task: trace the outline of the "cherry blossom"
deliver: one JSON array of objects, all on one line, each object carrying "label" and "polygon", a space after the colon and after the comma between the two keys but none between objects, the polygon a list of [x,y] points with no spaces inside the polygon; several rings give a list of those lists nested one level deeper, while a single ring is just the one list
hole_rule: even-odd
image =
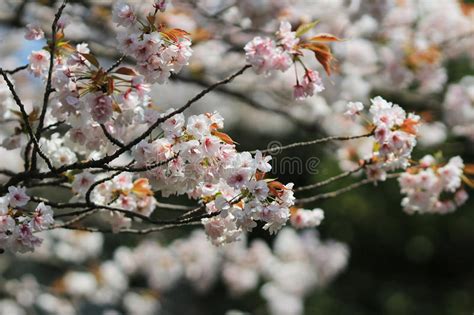
[{"label": "cherry blossom", "polygon": [[458,156],[451,158],[448,163],[440,167],[436,160],[429,155],[420,160],[419,167],[409,169],[400,176],[399,181],[401,192],[407,196],[402,200],[402,204],[404,211],[411,214],[416,213],[434,213],[445,214],[453,211],[458,207],[464,204],[468,197],[461,185],[461,178],[464,166],[462,159]]},{"label": "cherry blossom", "polygon": [[27,24],[26,27],[27,29],[25,33],[25,39],[30,40],[39,40],[44,38],[44,33],[40,26],[33,24]]},{"label": "cherry blossom", "polygon": [[26,193],[26,191],[24,187],[18,187],[10,186],[8,189],[8,194],[9,202],[10,206],[15,207],[21,207],[26,205],[30,199],[30,198]]},{"label": "cherry blossom", "polygon": [[298,208],[300,209],[295,210],[291,215],[291,225],[299,229],[303,228],[307,228],[312,227],[319,226],[324,218],[324,212],[319,208],[311,210]]},{"label": "cherry blossom", "polygon": [[49,64],[50,57],[47,51],[43,50],[38,50],[40,51],[33,51],[29,57],[28,58],[30,71],[37,77],[38,77],[42,75],[47,71],[47,68]]}]

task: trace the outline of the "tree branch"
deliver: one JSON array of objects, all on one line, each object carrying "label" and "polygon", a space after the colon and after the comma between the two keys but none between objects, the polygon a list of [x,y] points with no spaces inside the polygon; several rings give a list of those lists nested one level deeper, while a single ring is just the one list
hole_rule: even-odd
[{"label": "tree branch", "polygon": [[[64,0],[62,4],[59,8],[55,15],[51,28],[52,33],[51,34],[50,57],[47,80],[45,90],[43,97],[43,102],[38,125],[35,136],[39,139],[43,131],[44,123],[46,115],[50,95],[53,91],[52,87],[52,75],[54,66],[56,49],[56,43],[57,25],[59,20],[66,5],[68,0]],[[33,150],[31,167],[36,170],[36,153],[38,148],[34,148]]]},{"label": "tree branch", "polygon": [[357,139],[367,137],[373,136],[373,131],[367,134],[352,136],[331,136],[314,140],[302,142],[298,142],[287,145],[282,146],[278,146],[266,149],[260,150],[256,150],[249,152],[254,154],[258,151],[263,153],[267,153],[274,154],[281,151],[293,148],[305,146],[332,141],[345,141]]},{"label": "tree branch", "polygon": [[356,173],[364,168],[366,164],[363,164],[355,169],[348,171],[342,173],[322,181],[309,185],[305,186],[301,186],[294,189],[294,192],[296,192],[308,190],[321,187],[329,184],[340,179],[347,177],[355,173]]},{"label": "tree branch", "polygon": [[0,67],[0,73],[3,77],[17,105],[20,109],[21,115],[28,133],[30,137],[30,139],[33,143],[36,150],[46,163],[48,167],[51,171],[54,169],[49,159],[41,150],[37,139],[33,132],[31,125],[29,121],[29,117],[26,112],[25,107],[18,95],[12,83],[5,72]]},{"label": "tree branch", "polygon": [[[318,194],[310,197],[297,199],[295,201],[295,205],[301,206],[302,205],[319,200],[327,199],[336,197],[341,194],[348,192],[356,188],[372,183],[376,183],[377,180],[367,178],[355,183],[349,185],[345,187],[330,192]],[[387,179],[397,178],[402,173],[395,173],[393,174],[388,174]]]}]

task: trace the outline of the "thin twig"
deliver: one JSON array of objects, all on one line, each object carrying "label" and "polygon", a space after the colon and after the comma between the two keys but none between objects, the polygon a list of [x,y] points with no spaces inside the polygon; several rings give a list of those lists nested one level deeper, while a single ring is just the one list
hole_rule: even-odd
[{"label": "thin twig", "polygon": [[106,71],[106,73],[110,73],[112,71],[122,63],[126,56],[127,55],[121,55]]},{"label": "thin twig", "polygon": [[16,92],[15,88],[14,88],[13,84],[6,73],[0,67],[0,72],[4,79],[17,105],[20,109],[21,115],[28,133],[30,137],[30,139],[33,143],[38,153],[46,163],[48,167],[52,172],[54,169],[49,159],[40,149],[39,144],[30,124],[29,117],[27,113],[24,105]]},{"label": "thin twig", "polygon": [[347,171],[327,179],[310,185],[302,186],[298,187],[294,189],[295,192],[304,191],[312,189],[321,187],[329,184],[333,182],[351,175],[358,172],[359,171],[364,168],[365,165],[361,165],[355,169]]},{"label": "thin twig", "polygon": [[[354,183],[342,188],[330,192],[318,194],[310,197],[297,199],[295,201],[295,205],[301,205],[305,204],[319,200],[327,199],[336,197],[339,195],[370,183],[376,183],[379,181],[372,179],[367,178],[355,183]],[[392,174],[388,174],[386,178],[391,179],[400,176],[400,173],[396,173]]]},{"label": "thin twig", "polygon": [[[64,0],[62,4],[58,9],[55,15],[51,28],[52,34],[50,50],[50,56],[48,72],[46,83],[45,91],[43,97],[43,102],[38,124],[35,135],[37,139],[41,138],[41,133],[42,135],[50,95],[53,91],[52,86],[52,75],[54,66],[56,49],[56,42],[57,26],[58,22],[67,3],[67,0]],[[36,152],[38,148],[34,148],[33,150],[31,167],[36,169]]]},{"label": "thin twig", "polygon": [[124,144],[120,141],[112,136],[108,131],[105,125],[104,124],[100,124],[101,129],[102,129],[104,134],[109,141],[113,144],[119,147],[124,147]]},{"label": "thin twig", "polygon": [[4,72],[11,75],[23,70],[27,69],[29,65],[27,64],[25,65],[23,65],[18,67],[11,70],[4,70]]},{"label": "thin twig", "polygon": [[201,225],[201,222],[184,222],[186,223],[181,223],[165,225],[157,227],[153,227],[144,229],[123,229],[116,232],[110,229],[109,230],[92,227],[70,226],[62,227],[67,229],[76,230],[99,233],[130,234],[149,234],[155,232],[161,231],[178,227],[184,226]]},{"label": "thin twig", "polygon": [[98,209],[93,209],[90,211],[88,211],[81,214],[73,218],[68,221],[61,223],[54,224],[54,225],[48,228],[48,230],[50,230],[60,228],[65,228],[86,218],[98,212],[100,210]]},{"label": "thin twig", "polygon": [[331,136],[303,142],[298,142],[282,146],[271,147],[271,148],[260,150],[256,150],[249,152],[254,154],[258,151],[262,153],[268,153],[273,154],[280,153],[281,151],[293,148],[305,146],[332,141],[345,141],[368,137],[372,136],[374,132],[371,132],[366,134],[353,136]]},{"label": "thin twig", "polygon": [[181,205],[171,204],[167,203],[157,202],[157,208],[175,210],[179,210],[184,211],[194,209],[194,207]]}]

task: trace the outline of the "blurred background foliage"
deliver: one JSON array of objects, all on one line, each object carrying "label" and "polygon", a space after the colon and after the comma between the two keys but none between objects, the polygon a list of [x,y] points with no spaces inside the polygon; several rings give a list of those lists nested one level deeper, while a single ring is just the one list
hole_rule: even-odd
[{"label": "blurred background foliage", "polygon": [[[374,315],[378,314],[397,315],[419,314],[442,315],[471,315],[474,311],[474,194],[470,191],[470,200],[455,212],[447,215],[408,215],[401,210],[401,197],[397,181],[393,179],[375,186],[367,185],[329,200],[319,201],[312,205],[325,210],[325,219],[319,230],[323,239],[331,238],[347,243],[352,251],[348,268],[324,290],[317,291],[306,300],[306,314]],[[289,154],[299,154],[303,161],[315,156],[321,159],[317,174],[312,176],[305,174],[296,177],[289,174],[281,178],[283,182],[294,181],[304,185],[336,175],[341,171],[331,157],[335,155],[331,148],[313,146]],[[461,138],[450,138],[440,146],[426,150],[415,148],[414,159],[418,159],[431,152],[442,151],[445,156],[461,155],[466,163],[474,163],[474,144]],[[456,82],[465,75],[474,73],[472,61],[466,58],[448,64],[449,82]],[[324,189],[331,192],[356,180],[351,178],[331,185]],[[392,98],[387,100],[398,103],[405,109],[414,109],[413,104],[400,102],[400,99]],[[281,142],[290,143],[292,139],[312,138],[301,134],[294,134]],[[261,146],[272,139],[261,139]]]}]

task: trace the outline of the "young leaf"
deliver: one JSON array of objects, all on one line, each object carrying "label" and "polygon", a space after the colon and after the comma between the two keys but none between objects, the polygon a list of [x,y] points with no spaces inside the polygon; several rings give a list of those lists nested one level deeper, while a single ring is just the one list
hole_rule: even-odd
[{"label": "young leaf", "polygon": [[189,33],[181,29],[176,28],[174,29],[170,29],[161,31],[161,33],[167,37],[169,39],[175,42],[178,42],[180,38],[183,38],[190,35]]},{"label": "young leaf", "polygon": [[269,182],[267,185],[269,189],[271,194],[275,196],[281,196],[282,192],[287,189],[281,182],[277,181],[271,181],[273,182]]},{"label": "young leaf", "polygon": [[418,123],[419,122],[412,119],[405,119],[405,120],[400,128],[403,131],[410,134],[415,135],[417,134],[416,128],[415,128]]},{"label": "young leaf", "polygon": [[117,102],[113,101],[112,103],[112,107],[113,111],[118,113],[122,113],[122,111],[120,107]]},{"label": "young leaf", "polygon": [[93,65],[97,68],[99,68],[99,63],[96,57],[91,54],[84,53],[80,53],[81,55]]},{"label": "young leaf", "polygon": [[114,80],[112,77],[108,77],[107,80],[108,81],[107,84],[107,92],[109,95],[113,94],[114,90],[114,85],[115,87]]},{"label": "young leaf", "polygon": [[236,143],[231,139],[231,137],[225,133],[217,131],[218,130],[213,130],[211,134],[217,137],[224,142],[228,144],[232,144]]},{"label": "young leaf", "polygon": [[155,16],[150,14],[151,15],[149,15],[146,17],[148,22],[149,22],[150,25],[154,25],[155,21]]},{"label": "young leaf", "polygon": [[474,164],[465,164],[464,171],[464,173],[470,175],[474,175]]},{"label": "young leaf", "polygon": [[132,192],[140,197],[151,196],[153,195],[153,192],[151,191],[148,179],[144,178],[138,178],[133,184]]},{"label": "young leaf", "polygon": [[133,69],[129,67],[121,67],[114,71],[115,73],[124,75],[133,76],[137,75],[137,72]]},{"label": "young leaf", "polygon": [[474,180],[471,179],[466,176],[462,175],[461,177],[463,182],[469,186],[469,187],[474,189]]},{"label": "young leaf", "polygon": [[323,33],[322,33],[310,38],[310,41],[321,42],[334,42],[341,41],[341,39],[331,34]]},{"label": "young leaf", "polygon": [[296,31],[296,37],[299,37],[303,35],[309,31],[316,26],[319,22],[320,21],[313,21],[315,22],[307,23],[300,25]]},{"label": "young leaf", "polygon": [[328,75],[331,75],[331,67],[332,67],[331,63],[333,59],[333,56],[330,49],[327,45],[316,43],[306,43],[308,44],[303,44],[302,47],[310,50],[314,52],[315,56],[318,61],[323,67],[325,71]]}]

